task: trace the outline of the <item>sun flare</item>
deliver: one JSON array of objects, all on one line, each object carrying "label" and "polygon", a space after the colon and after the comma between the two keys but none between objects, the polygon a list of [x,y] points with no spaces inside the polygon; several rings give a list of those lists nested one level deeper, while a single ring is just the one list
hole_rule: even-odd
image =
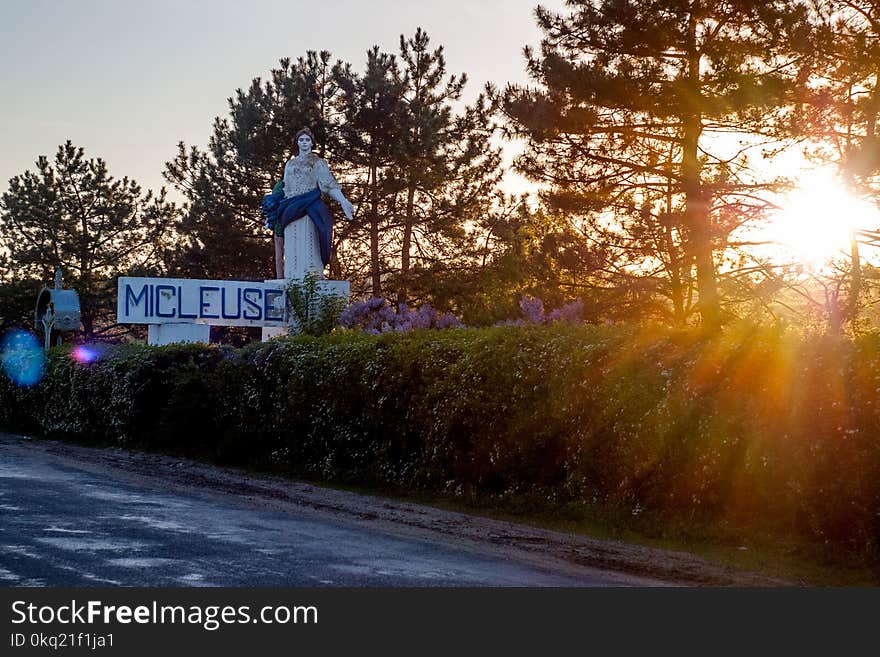
[{"label": "sun flare", "polygon": [[776,244],[785,255],[807,266],[820,267],[839,257],[849,253],[853,230],[877,230],[880,226],[880,211],[875,204],[854,194],[830,174],[818,173],[802,177],[800,184],[781,201],[779,211],[773,214],[765,229],[766,238]]}]

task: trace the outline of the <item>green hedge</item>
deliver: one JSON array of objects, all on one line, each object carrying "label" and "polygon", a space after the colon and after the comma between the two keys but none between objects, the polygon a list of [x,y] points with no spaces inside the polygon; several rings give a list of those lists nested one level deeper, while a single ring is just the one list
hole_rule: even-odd
[{"label": "green hedge", "polygon": [[130,445],[209,458],[220,462],[282,469],[307,478],[504,499],[525,496],[553,504],[574,502],[690,520],[717,520],[833,542],[867,553],[877,553],[880,524],[880,364],[878,335],[851,341],[800,337],[758,328],[735,329],[710,340],[691,332],[613,327],[551,326],[453,330],[377,336],[346,333],[320,338],[292,338],[235,350],[218,346],[116,347],[92,365],[78,365],[65,350],[53,350],[44,380],[32,389],[17,388],[0,376],[0,426],[13,430],[99,443]]}]

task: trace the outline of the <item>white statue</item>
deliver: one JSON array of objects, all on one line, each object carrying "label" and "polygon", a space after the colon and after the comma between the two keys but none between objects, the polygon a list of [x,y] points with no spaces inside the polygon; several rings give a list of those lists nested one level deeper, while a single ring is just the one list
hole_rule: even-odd
[{"label": "white statue", "polygon": [[296,134],[296,154],[285,164],[283,180],[263,202],[263,212],[267,219],[266,224],[275,233],[275,262],[277,279],[300,277],[309,271],[316,271],[322,276],[324,266],[329,263],[332,231],[332,217],[320,194],[325,193],[338,202],[348,220],[353,220],[353,206],[342,193],[340,186],[331,173],[325,161],[312,152],[315,138],[307,127]]}]

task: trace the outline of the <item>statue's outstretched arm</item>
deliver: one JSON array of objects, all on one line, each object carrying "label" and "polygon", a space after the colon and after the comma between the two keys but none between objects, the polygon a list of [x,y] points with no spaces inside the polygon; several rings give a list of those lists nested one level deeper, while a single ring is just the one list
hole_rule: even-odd
[{"label": "statue's outstretched arm", "polygon": [[324,160],[318,159],[315,165],[316,175],[318,186],[321,190],[339,203],[346,217],[349,221],[353,220],[353,206],[343,195],[339,184],[333,176]]},{"label": "statue's outstretched arm", "polygon": [[335,188],[328,191],[328,195],[339,203],[347,219],[351,222],[354,218],[354,211],[353,206],[350,201],[347,200],[339,188]]}]

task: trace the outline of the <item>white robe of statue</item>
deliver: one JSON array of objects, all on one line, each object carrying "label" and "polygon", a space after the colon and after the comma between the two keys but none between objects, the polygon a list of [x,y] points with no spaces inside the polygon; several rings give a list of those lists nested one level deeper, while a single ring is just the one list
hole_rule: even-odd
[{"label": "white robe of statue", "polygon": [[289,279],[293,278],[302,279],[307,272],[312,271],[318,272],[319,278],[324,278],[323,274],[324,266],[321,259],[319,239],[316,229],[312,220],[307,216],[287,224],[284,233],[284,278]]},{"label": "white robe of statue", "polygon": [[[293,278],[302,278],[308,271],[316,271],[322,279],[324,267],[321,259],[319,238],[314,224],[310,218],[306,216],[289,224],[284,230],[284,277],[288,279]],[[286,163],[284,171],[284,183],[285,197],[297,196],[311,191],[318,187],[322,193],[331,195],[341,187],[333,176],[324,160],[313,153],[308,152],[292,158]]]}]

